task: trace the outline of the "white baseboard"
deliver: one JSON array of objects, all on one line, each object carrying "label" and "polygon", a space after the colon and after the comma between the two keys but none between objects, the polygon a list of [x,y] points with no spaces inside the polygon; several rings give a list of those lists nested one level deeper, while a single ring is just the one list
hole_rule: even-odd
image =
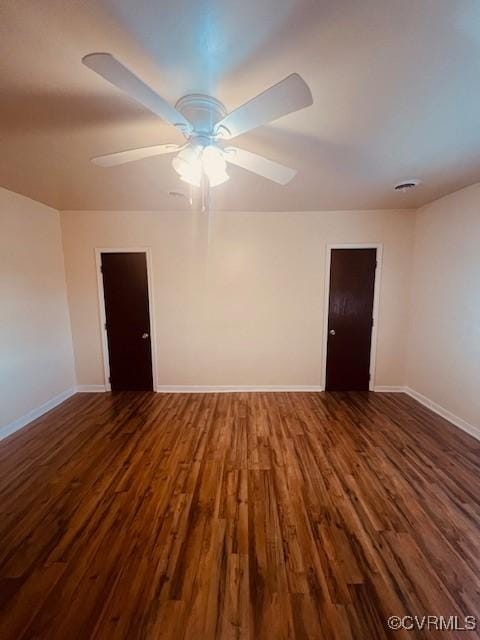
[{"label": "white baseboard", "polygon": [[464,420],[430,399],[411,388],[406,387],[405,392],[420,403],[453,424],[477,439],[480,440],[480,429]]},{"label": "white baseboard", "polygon": [[[322,392],[323,388],[319,386],[307,386],[303,385],[283,386],[276,385],[264,386],[236,386],[232,385],[220,386],[188,385],[158,385],[156,391],[160,393],[224,393],[247,392]],[[78,392],[101,393],[106,391],[105,385],[79,385],[74,388],[68,389],[24,415],[10,423],[0,428],[0,440],[12,434],[57,406],[73,395]],[[373,391],[383,393],[405,393],[426,407],[480,441],[480,428],[474,426],[413,389],[403,386],[376,386]]]},{"label": "white baseboard", "polygon": [[405,393],[421,404],[442,417],[457,427],[468,433],[472,436],[480,440],[480,428],[470,424],[435,402],[411,388],[407,386],[376,386],[374,392]]},{"label": "white baseboard", "polygon": [[77,385],[76,388],[76,392],[81,393],[101,393],[106,392],[106,386],[104,385]]},{"label": "white baseboard", "polygon": [[[287,386],[281,385],[268,385],[264,386],[246,385],[242,386],[230,385],[210,386],[212,385],[158,385],[155,390],[157,393],[224,393],[247,392],[320,392],[324,389],[320,386],[298,385]],[[83,393],[100,393],[108,391],[105,385],[76,385],[76,392]]]},{"label": "white baseboard", "polygon": [[76,393],[76,388],[72,388],[66,390],[24,415],[10,423],[0,428],[0,440],[12,434],[57,406]]},{"label": "white baseboard", "polygon": [[156,391],[160,393],[227,393],[250,392],[320,392],[324,389],[320,386],[306,386],[302,385],[284,386],[277,385],[257,386],[243,386],[227,385],[219,386],[197,385],[158,385]]}]

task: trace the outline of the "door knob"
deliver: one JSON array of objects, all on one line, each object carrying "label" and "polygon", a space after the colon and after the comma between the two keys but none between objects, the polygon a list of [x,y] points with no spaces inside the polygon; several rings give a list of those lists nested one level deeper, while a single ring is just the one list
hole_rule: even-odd
[{"label": "door knob", "polygon": [[330,335],[334,336],[336,335],[336,331],[333,329],[332,328],[329,332]]},{"label": "door knob", "polygon": [[142,337],[143,341],[144,340],[148,339],[149,335],[149,334],[145,332],[146,333],[143,333],[141,337]]}]

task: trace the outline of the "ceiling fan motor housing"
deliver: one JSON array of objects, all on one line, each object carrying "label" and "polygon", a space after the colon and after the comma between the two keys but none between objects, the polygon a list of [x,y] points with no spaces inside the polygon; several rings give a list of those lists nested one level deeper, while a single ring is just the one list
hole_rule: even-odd
[{"label": "ceiling fan motor housing", "polygon": [[214,135],[214,130],[216,123],[223,119],[226,115],[226,110],[223,104],[218,100],[210,96],[199,94],[191,94],[183,97],[178,100],[175,107],[193,126],[193,130],[192,135],[199,138],[199,143],[205,146]]}]

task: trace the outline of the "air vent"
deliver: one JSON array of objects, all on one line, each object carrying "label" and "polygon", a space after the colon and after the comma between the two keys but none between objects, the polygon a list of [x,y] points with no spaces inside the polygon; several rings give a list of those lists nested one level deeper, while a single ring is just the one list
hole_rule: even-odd
[{"label": "air vent", "polygon": [[178,191],[170,191],[169,190],[168,195],[175,198],[184,198],[187,196],[183,193]]},{"label": "air vent", "polygon": [[421,181],[417,179],[409,179],[401,182],[396,185],[395,184],[394,190],[398,192],[404,192],[409,191],[414,189],[419,185]]}]

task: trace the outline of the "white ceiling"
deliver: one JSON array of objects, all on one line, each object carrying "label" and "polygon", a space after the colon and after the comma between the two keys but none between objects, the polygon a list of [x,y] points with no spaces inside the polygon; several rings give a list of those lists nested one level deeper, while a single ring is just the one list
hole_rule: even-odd
[{"label": "white ceiling", "polygon": [[[124,0],[3,0],[0,6],[0,185],[62,209],[173,209],[187,207],[186,201],[167,195],[184,187],[171,167],[171,157],[164,156],[105,170],[90,163],[89,158],[131,147],[181,141],[180,134],[80,64],[84,54],[108,50],[173,104],[183,95],[194,92],[212,93],[230,110],[294,71],[300,73],[311,87],[315,105],[237,138],[236,144],[298,169],[298,176],[285,188],[232,166],[230,181],[214,190],[214,206],[220,209],[249,210],[299,210],[415,207],[480,179],[480,3],[473,0]],[[425,183],[411,194],[393,193],[392,186],[400,179],[418,177]]]}]

